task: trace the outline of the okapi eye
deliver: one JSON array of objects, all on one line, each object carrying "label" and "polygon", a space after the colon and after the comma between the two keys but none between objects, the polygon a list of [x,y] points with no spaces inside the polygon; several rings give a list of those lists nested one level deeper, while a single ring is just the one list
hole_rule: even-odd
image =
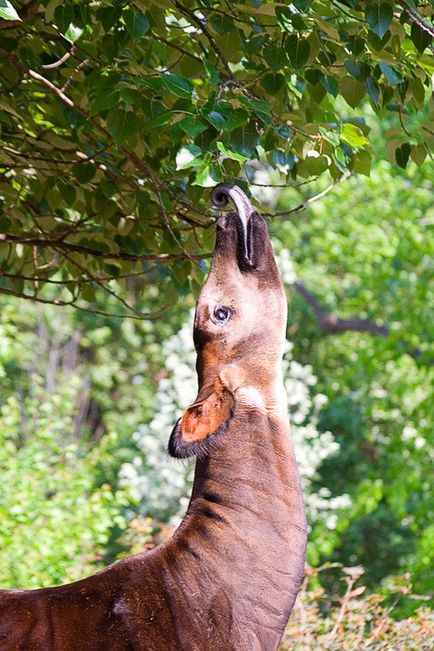
[{"label": "okapi eye", "polygon": [[218,307],[216,307],[214,311],[214,316],[217,321],[221,323],[223,323],[227,322],[230,318],[232,314],[232,312],[230,308],[222,306]]}]

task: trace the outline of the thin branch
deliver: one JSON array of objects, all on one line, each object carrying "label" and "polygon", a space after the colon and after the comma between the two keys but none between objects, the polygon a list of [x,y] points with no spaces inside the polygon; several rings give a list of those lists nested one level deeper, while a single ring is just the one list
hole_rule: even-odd
[{"label": "thin branch", "polygon": [[405,10],[408,14],[410,18],[411,22],[416,23],[421,29],[427,33],[434,39],[434,26],[424,20],[424,18],[413,8],[410,5],[407,1],[403,0],[398,0],[398,2]]},{"label": "thin branch", "polygon": [[91,282],[94,282],[104,291],[121,303],[126,309],[130,311],[137,316],[144,319],[148,319],[150,315],[144,313],[137,310],[124,299],[120,296],[106,284],[95,277],[90,272],[68,256],[67,254],[64,254],[65,259],[77,269],[78,269],[80,273]]},{"label": "thin branch", "polygon": [[147,253],[139,254],[133,254],[125,252],[109,253],[70,243],[58,239],[40,238],[32,236],[22,238],[8,234],[0,234],[0,242],[28,245],[58,249],[68,252],[76,252],[88,255],[92,257],[97,257],[105,259],[114,259],[132,261],[150,260],[164,262],[172,260],[183,260],[187,257],[196,261],[210,256],[212,254],[195,255],[160,253],[162,254],[151,254]]},{"label": "thin branch", "polygon": [[151,320],[161,318],[161,314],[167,309],[167,305],[159,311],[146,316],[139,316],[135,314],[123,313],[113,313],[102,310],[81,306],[75,303],[75,297],[70,301],[66,301],[59,299],[44,299],[36,295],[30,295],[6,288],[0,287],[0,294],[12,295],[23,299],[38,303],[63,307],[65,306],[69,306],[80,311],[106,317],[124,319],[126,318],[136,320]]},{"label": "thin branch", "polygon": [[347,179],[351,174],[351,172],[347,170],[344,174],[330,184],[323,190],[317,194],[310,197],[304,201],[294,208],[286,210],[273,213],[267,213],[267,216],[274,217],[278,217],[296,213],[304,211],[309,205],[319,200],[329,193],[337,184]]},{"label": "thin branch", "polygon": [[172,48],[197,61],[202,64],[203,62],[201,58],[196,55],[191,53],[187,50],[183,48],[179,45],[165,38],[158,34],[153,34],[154,37],[159,41]]},{"label": "thin branch", "polygon": [[75,50],[74,46],[72,46],[71,50],[66,52],[60,59],[52,63],[48,64],[41,64],[41,67],[45,69],[54,69],[59,67],[69,59],[74,54]]},{"label": "thin branch", "polygon": [[239,85],[237,81],[234,79],[233,74],[225,57],[207,28],[203,21],[195,15],[195,13],[186,7],[184,7],[180,2],[175,2],[175,6],[177,7],[179,11],[190,18],[190,20],[194,22],[206,37],[211,47],[214,51],[221,62],[227,74],[229,79],[233,81],[237,85]]}]

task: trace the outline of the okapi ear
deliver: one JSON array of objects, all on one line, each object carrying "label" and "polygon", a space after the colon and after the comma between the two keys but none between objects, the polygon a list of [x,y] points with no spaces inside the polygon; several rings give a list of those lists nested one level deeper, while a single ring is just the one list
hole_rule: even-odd
[{"label": "okapi ear", "polygon": [[214,386],[214,391],[205,399],[194,403],[188,407],[173,429],[168,446],[169,453],[174,457],[183,458],[206,452],[209,437],[223,433],[233,414],[235,402],[231,392],[224,387],[218,378]]}]

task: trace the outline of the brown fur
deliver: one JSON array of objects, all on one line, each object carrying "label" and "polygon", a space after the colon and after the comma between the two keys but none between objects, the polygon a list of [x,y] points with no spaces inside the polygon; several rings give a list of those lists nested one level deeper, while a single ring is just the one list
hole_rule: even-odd
[{"label": "brown fur", "polygon": [[[170,440],[170,452],[176,456],[198,454],[192,496],[186,516],[171,540],[153,550],[118,562],[92,577],[61,587],[27,591],[0,591],[0,650],[5,651],[109,651],[122,650],[161,651],[275,651],[292,608],[303,572],[306,535],[304,511],[296,464],[290,438],[279,370],[286,322],[285,300],[264,220],[255,213],[249,219],[249,252],[244,251],[238,218],[234,213],[220,219],[211,273],[198,301],[195,325],[195,341],[198,352],[199,391],[197,400],[186,412],[175,427]],[[232,318],[223,326],[213,321],[214,305],[224,304],[232,309]]]}]

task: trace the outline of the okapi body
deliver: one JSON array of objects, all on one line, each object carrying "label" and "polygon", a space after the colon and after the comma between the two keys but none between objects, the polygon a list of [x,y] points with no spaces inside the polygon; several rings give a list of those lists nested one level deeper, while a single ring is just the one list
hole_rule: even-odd
[{"label": "okapi body", "polygon": [[175,457],[197,456],[194,482],[190,503],[183,521],[171,539],[151,551],[122,560],[95,575],[72,584],[46,589],[0,591],[0,650],[5,651],[106,651],[117,650],[160,651],[276,651],[296,597],[304,568],[306,525],[300,484],[290,436],[281,366],[286,324],[286,300],[264,220],[253,209],[241,190],[223,185],[213,190],[213,203],[221,208],[232,197],[238,212],[219,217],[211,270],[197,302],[194,332],[199,390],[196,400],[177,423],[170,438],[169,451]]}]

